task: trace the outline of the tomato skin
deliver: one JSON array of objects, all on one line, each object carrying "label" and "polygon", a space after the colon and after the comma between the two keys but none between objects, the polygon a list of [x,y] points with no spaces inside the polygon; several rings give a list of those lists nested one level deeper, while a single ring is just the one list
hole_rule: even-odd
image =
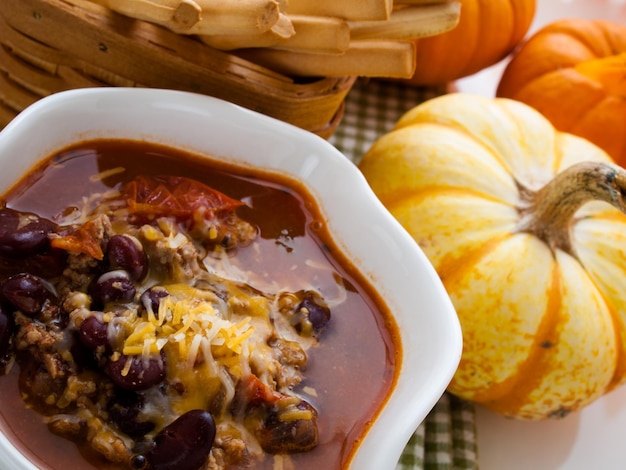
[{"label": "tomato skin", "polygon": [[92,221],[88,221],[77,229],[66,230],[63,234],[51,238],[50,243],[53,248],[60,249],[70,253],[81,253],[86,254],[95,259],[100,260],[104,259],[104,254],[98,234],[98,229]]},{"label": "tomato skin", "polygon": [[139,176],[122,187],[122,197],[125,198],[130,211],[135,215],[149,217],[172,216],[178,219],[191,219],[194,213],[201,212],[208,218],[220,212],[231,211],[243,204],[241,201],[235,200],[218,191],[190,178],[175,176]]}]

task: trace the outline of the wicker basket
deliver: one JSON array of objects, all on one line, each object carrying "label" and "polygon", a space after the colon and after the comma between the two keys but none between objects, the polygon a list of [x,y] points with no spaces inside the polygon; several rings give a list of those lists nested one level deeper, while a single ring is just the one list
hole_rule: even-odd
[{"label": "wicker basket", "polygon": [[356,77],[322,78],[300,82],[224,52],[213,49],[190,37],[176,34],[159,26],[123,16],[86,0],[0,0],[0,128],[7,124],[19,112],[37,100],[52,93],[70,89],[101,86],[121,86],[163,88],[190,91],[217,97],[290,123],[326,138],[331,135],[342,118],[344,98],[354,83]]}]

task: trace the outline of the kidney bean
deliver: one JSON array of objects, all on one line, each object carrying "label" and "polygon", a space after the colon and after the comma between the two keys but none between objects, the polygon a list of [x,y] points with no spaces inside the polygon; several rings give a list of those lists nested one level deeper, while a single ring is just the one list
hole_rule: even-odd
[{"label": "kidney bean", "polygon": [[146,309],[150,308],[155,314],[158,313],[159,308],[161,299],[166,297],[170,294],[165,287],[159,286],[155,286],[150,288],[143,292],[140,298],[140,302]]},{"label": "kidney bean", "polygon": [[33,254],[40,251],[49,245],[49,234],[56,230],[56,225],[52,222],[46,219],[40,218],[31,214],[25,214],[5,207],[0,210],[0,254],[13,257],[21,257]]},{"label": "kidney bean", "polygon": [[93,282],[89,285],[88,293],[96,303],[103,306],[110,302],[119,302],[123,303],[132,301],[136,292],[135,286],[129,277],[128,273],[122,270],[118,270],[105,273],[100,276]]},{"label": "kidney bean", "polygon": [[51,248],[47,248],[42,251],[29,256],[17,257],[3,256],[0,252],[0,278],[7,277],[24,272],[35,273],[42,278],[47,279],[62,275],[63,271],[66,266],[67,252]]},{"label": "kidney bean", "polygon": [[70,352],[75,363],[79,370],[85,369],[90,370],[101,370],[101,362],[98,356],[94,350],[86,346],[85,345],[80,337],[80,331],[75,331],[72,336],[70,346]]},{"label": "kidney bean", "polygon": [[155,424],[149,421],[141,421],[139,416],[144,406],[145,401],[144,396],[136,392],[119,389],[115,392],[114,398],[107,406],[110,418],[121,431],[134,438],[140,438],[154,429]]},{"label": "kidney bean", "polygon": [[201,410],[191,410],[182,415],[159,432],[155,438],[152,448],[147,452],[146,456],[150,470],[198,470],[206,460],[213,445],[216,433],[216,427],[212,416],[209,412]]},{"label": "kidney bean", "polygon": [[6,355],[9,349],[12,333],[12,329],[13,325],[10,317],[3,308],[0,308],[0,359]]},{"label": "kidney bean", "polygon": [[[296,312],[303,314],[310,324],[315,335],[320,334],[325,328],[329,322],[331,317],[331,313],[329,308],[316,302],[313,295],[307,293],[301,302],[296,308]],[[295,326],[299,333],[306,330],[300,323]]]},{"label": "kidney bean", "polygon": [[94,313],[82,322],[79,328],[79,337],[81,342],[91,350],[95,350],[99,347],[106,347],[110,346],[108,335],[108,325],[101,319],[100,315]]},{"label": "kidney bean", "polygon": [[127,270],[132,280],[140,281],[144,279],[148,272],[148,259],[139,240],[129,235],[123,234],[111,237],[107,246],[107,257],[112,268]]},{"label": "kidney bean", "polygon": [[[139,391],[147,389],[162,382],[165,377],[165,363],[163,357],[153,358],[146,360],[139,356],[128,356],[123,354],[116,360],[109,360],[105,367],[105,372],[114,383],[122,389]],[[131,361],[130,366],[127,366],[127,361]]]},{"label": "kidney bean", "polygon": [[48,283],[39,277],[26,273],[19,273],[4,280],[1,285],[0,290],[2,297],[8,301],[13,307],[27,315],[34,315],[40,312],[47,301],[53,300],[56,296],[48,285]]}]

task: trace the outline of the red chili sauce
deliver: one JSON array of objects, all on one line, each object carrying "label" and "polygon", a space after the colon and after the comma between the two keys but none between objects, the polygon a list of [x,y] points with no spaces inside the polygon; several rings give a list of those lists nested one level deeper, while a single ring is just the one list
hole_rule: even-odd
[{"label": "red chili sauce", "polygon": [[[58,153],[35,168],[4,195],[6,207],[17,211],[31,213],[53,221],[81,209],[85,196],[110,191],[139,176],[171,175],[193,179],[244,203],[235,210],[238,216],[256,227],[258,235],[252,244],[236,248],[234,253],[239,271],[252,271],[254,288],[264,291],[275,289],[298,290],[304,285],[320,293],[330,307],[331,318],[315,345],[307,350],[307,364],[295,392],[301,394],[316,409],[319,441],[311,451],[289,453],[283,468],[312,469],[340,469],[346,467],[360,440],[385,402],[396,381],[400,364],[401,350],[397,329],[383,301],[335,244],[312,197],[302,185],[284,177],[211,161],[173,149],[146,143],[101,140],[81,143]],[[105,461],[95,452],[77,442],[50,432],[42,414],[28,407],[20,396],[18,379],[21,364],[18,359],[5,375],[0,376],[0,426],[9,439],[38,466],[55,469],[76,468],[131,468]],[[261,461],[252,461],[251,468],[276,469],[273,454]],[[11,262],[2,262],[3,270]]]}]

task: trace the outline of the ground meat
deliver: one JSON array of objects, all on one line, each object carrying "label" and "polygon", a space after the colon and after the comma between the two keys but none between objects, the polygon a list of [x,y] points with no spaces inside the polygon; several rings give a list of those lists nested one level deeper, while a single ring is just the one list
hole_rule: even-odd
[{"label": "ground meat", "polygon": [[87,436],[87,422],[83,419],[77,416],[69,414],[65,414],[61,415],[56,415],[50,418],[48,422],[48,428],[54,433],[64,437],[69,438],[77,442],[81,442],[85,440]]},{"label": "ground meat", "polygon": [[97,393],[98,389],[96,382],[97,377],[95,375],[87,373],[83,373],[69,376],[66,386],[62,396],[57,402],[57,406],[63,408],[75,403],[75,404],[80,405],[83,397],[92,397]]},{"label": "ground meat", "polygon": [[18,311],[14,315],[15,324],[18,328],[15,338],[15,346],[17,350],[25,350],[32,346],[39,351],[56,351],[55,345],[63,340],[63,333],[56,329],[52,329],[40,322],[34,320]]},{"label": "ground meat", "polygon": [[190,231],[190,235],[195,239],[200,241],[206,246],[214,246],[218,245],[229,251],[237,246],[246,245],[257,236],[257,229],[252,225],[246,221],[240,218],[233,212],[228,214],[220,214],[220,217],[210,220],[204,222],[196,220],[194,225]]},{"label": "ground meat", "polygon": [[59,377],[53,378],[45,367],[41,364],[31,363],[20,369],[20,389],[32,407],[38,410],[48,410],[59,411],[54,407],[58,397],[62,395],[66,385],[65,377]]},{"label": "ground meat", "polygon": [[131,440],[107,424],[99,417],[94,415],[91,410],[97,409],[97,404],[91,401],[91,397],[98,398],[97,393],[101,392],[96,381],[96,376],[83,375],[80,377],[74,376],[69,379],[61,401],[64,400],[68,403],[73,403],[77,411],[73,414],[60,414],[52,416],[48,421],[48,425],[52,432],[73,440],[77,442],[88,442],[94,450],[102,455],[109,461],[125,465],[131,457]]},{"label": "ground meat", "polygon": [[15,347],[17,351],[28,352],[35,361],[30,361],[27,367],[22,366],[21,375],[21,384],[28,393],[31,401],[36,405],[52,407],[52,409],[62,409],[74,406],[82,397],[94,395],[97,391],[96,381],[97,377],[90,373],[77,374],[76,367],[72,362],[72,356],[67,354],[67,333],[54,326],[47,326],[17,311],[15,315],[17,328],[15,336]]},{"label": "ground meat", "polygon": [[230,436],[223,437],[217,436],[209,458],[203,470],[222,470],[233,467],[240,468],[244,468],[248,466],[250,461],[246,445],[244,441]]},{"label": "ground meat", "polygon": [[299,344],[293,341],[289,341],[282,338],[275,337],[269,340],[269,345],[273,348],[276,353],[278,362],[284,367],[277,367],[275,377],[274,377],[279,389],[293,389],[303,380],[299,371],[306,369],[307,360],[307,356],[305,352]]},{"label": "ground meat", "polygon": [[77,290],[83,288],[90,282],[93,276],[93,272],[98,265],[98,262],[89,256],[84,254],[73,254],[68,256],[68,261],[67,266],[63,273],[64,283],[62,287],[68,290]]},{"label": "ground meat", "polygon": [[92,225],[93,234],[95,234],[97,239],[102,241],[103,245],[106,239],[107,240],[111,238],[115,233],[112,226],[111,220],[107,214],[100,214],[90,219],[90,222]]},{"label": "ground meat", "polygon": [[[149,258],[153,260],[154,266],[162,271],[162,274],[155,273],[157,276],[170,278],[174,282],[185,282],[194,277],[201,269],[199,264],[199,260],[201,256],[198,252],[198,247],[195,246],[190,239],[181,234],[172,237],[166,232],[159,231],[150,226],[144,226],[139,233],[144,249]],[[165,219],[161,225],[167,226]]]},{"label": "ground meat", "polygon": [[55,379],[64,378],[66,375],[68,364],[64,362],[61,358],[59,354],[53,353],[43,353],[41,359],[44,366],[50,376],[53,380]]},{"label": "ground meat", "polygon": [[87,439],[93,448],[108,460],[115,463],[122,464],[128,463],[132,455],[131,451],[127,446],[123,439],[117,434],[113,432],[99,420],[94,420],[98,424],[90,426],[88,433]]},{"label": "ground meat", "polygon": [[281,364],[286,365],[293,366],[302,370],[306,365],[307,361],[307,355],[299,343],[292,341],[285,340],[284,338],[275,337],[269,340],[269,345],[275,349],[279,354],[278,359]]}]

